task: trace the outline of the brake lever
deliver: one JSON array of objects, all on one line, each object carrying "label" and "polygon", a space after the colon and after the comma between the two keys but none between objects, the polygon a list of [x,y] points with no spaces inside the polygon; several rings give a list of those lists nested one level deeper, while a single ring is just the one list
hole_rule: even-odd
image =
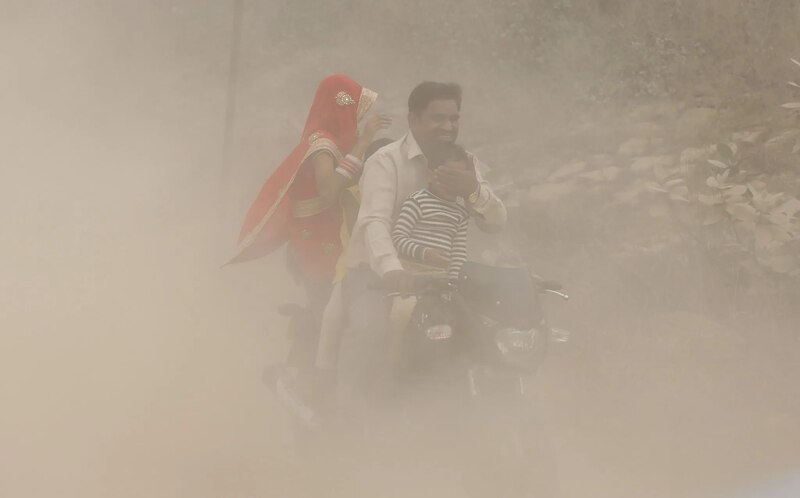
[{"label": "brake lever", "polygon": [[546,289],[542,292],[546,293],[550,293],[560,297],[565,301],[570,299],[569,295],[563,292],[558,291],[553,289]]}]

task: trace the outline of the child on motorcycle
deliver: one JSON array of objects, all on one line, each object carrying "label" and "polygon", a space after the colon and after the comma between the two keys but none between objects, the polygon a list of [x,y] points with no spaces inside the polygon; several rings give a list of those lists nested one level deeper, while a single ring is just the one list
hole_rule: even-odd
[{"label": "child on motorcycle", "polygon": [[[419,271],[447,271],[451,277],[456,278],[466,258],[466,235],[469,214],[466,209],[458,204],[456,196],[438,187],[431,181],[428,188],[414,193],[403,203],[393,235],[393,240],[407,268]],[[338,352],[345,319],[343,313],[340,279],[344,269],[341,265],[337,269],[337,282],[325,311],[317,353],[316,364],[318,379],[312,396],[315,408],[325,410],[321,405],[328,404],[320,398],[329,397],[335,389],[331,386],[335,384]],[[440,165],[450,163],[466,169],[473,166],[464,149],[454,144],[442,148],[437,157],[429,161],[431,172]],[[348,214],[347,202],[343,202],[345,209],[345,223],[342,228],[349,234],[355,213]],[[366,158],[390,140],[375,141],[367,150]],[[357,189],[345,193],[342,201],[353,200],[352,205],[357,206]],[[405,315],[400,310],[401,304],[394,307],[400,315]],[[403,300],[403,304],[408,305],[412,300]]]},{"label": "child on motorcycle", "polygon": [[[444,269],[451,278],[458,278],[461,269],[467,258],[467,233],[469,218],[469,212],[458,200],[457,196],[431,180],[427,188],[412,193],[402,204],[392,234],[392,240],[400,257],[407,269],[417,270]],[[464,169],[473,167],[464,149],[455,143],[441,147],[440,154],[428,161],[431,172],[439,166],[446,164]]]},{"label": "child on motorcycle", "polygon": [[[470,212],[458,201],[458,197],[433,181],[433,170],[442,165],[464,169],[473,167],[472,162],[463,148],[454,143],[439,148],[437,157],[428,158],[431,177],[428,187],[411,194],[402,204],[392,232],[392,240],[405,269],[423,274],[446,272],[448,278],[457,279],[467,258],[467,234]],[[391,333],[388,362],[390,371],[396,371],[402,360],[404,333],[417,301],[415,297],[398,296],[393,300],[390,315]]]}]

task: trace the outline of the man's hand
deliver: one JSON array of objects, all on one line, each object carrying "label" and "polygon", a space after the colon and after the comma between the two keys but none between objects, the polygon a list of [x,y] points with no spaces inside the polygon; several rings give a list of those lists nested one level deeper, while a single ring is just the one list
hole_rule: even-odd
[{"label": "man's hand", "polygon": [[449,262],[443,251],[429,248],[425,248],[423,255],[423,260],[425,264],[439,268],[444,268],[448,266]]},{"label": "man's hand", "polygon": [[390,291],[406,294],[412,291],[414,286],[414,274],[406,270],[393,270],[384,274],[382,278],[382,282],[385,288]]},{"label": "man's hand", "polygon": [[433,181],[436,186],[446,191],[465,199],[478,190],[479,184],[475,171],[471,168],[465,169],[461,166],[448,161],[435,169]]}]

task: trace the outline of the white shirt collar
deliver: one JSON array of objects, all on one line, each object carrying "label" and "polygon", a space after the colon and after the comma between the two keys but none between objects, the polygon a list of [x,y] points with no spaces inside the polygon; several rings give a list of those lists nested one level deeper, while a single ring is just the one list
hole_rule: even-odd
[{"label": "white shirt collar", "polygon": [[407,157],[409,160],[414,159],[421,156],[424,157],[424,154],[415,138],[410,130],[406,135],[405,140],[407,151]]}]

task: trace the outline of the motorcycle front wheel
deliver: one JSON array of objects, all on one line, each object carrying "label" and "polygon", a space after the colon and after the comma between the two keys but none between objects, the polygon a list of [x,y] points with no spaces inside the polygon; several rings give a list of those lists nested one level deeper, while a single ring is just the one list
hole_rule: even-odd
[{"label": "motorcycle front wheel", "polygon": [[496,403],[474,406],[469,415],[467,432],[471,448],[466,454],[462,474],[462,482],[468,497],[473,498],[506,497],[513,498],[557,498],[557,471],[555,453],[552,442],[541,418],[524,398],[510,403]]}]

